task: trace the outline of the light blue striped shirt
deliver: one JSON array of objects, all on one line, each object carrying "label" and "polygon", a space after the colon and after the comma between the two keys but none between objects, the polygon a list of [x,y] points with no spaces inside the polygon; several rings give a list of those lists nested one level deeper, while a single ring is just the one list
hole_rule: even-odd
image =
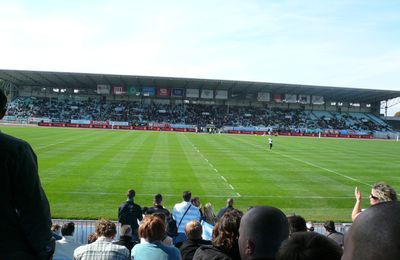
[{"label": "light blue striped shirt", "polygon": [[[181,223],[178,227],[178,233],[185,233],[185,227],[188,222],[192,220],[195,220],[200,221],[201,216],[200,213],[199,208],[193,205],[192,205],[184,217]],[[183,202],[176,204],[175,205],[173,209],[173,217],[177,224],[178,225],[182,217],[187,209],[191,204],[190,202],[183,201]]]}]

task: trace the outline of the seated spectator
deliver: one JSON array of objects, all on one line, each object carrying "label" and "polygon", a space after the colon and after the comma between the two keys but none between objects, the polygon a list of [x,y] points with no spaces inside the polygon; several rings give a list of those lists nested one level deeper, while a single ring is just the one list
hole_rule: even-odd
[{"label": "seated spectator", "polygon": [[226,207],[220,209],[217,215],[216,220],[216,221],[221,217],[222,217],[223,214],[228,211],[234,209],[233,206],[234,201],[233,198],[228,198],[226,202]]},{"label": "seated spectator", "polygon": [[179,249],[183,260],[192,260],[196,250],[202,245],[211,245],[211,241],[205,240],[202,239],[202,228],[201,224],[197,221],[191,221],[186,225],[185,229],[185,233],[188,239],[188,240],[176,245]]},{"label": "seated spectator", "polygon": [[97,240],[97,236],[96,232],[92,232],[94,233],[89,234],[87,244],[90,244],[96,241]]},{"label": "seated spectator", "polygon": [[212,225],[216,224],[215,223],[216,217],[214,213],[212,204],[210,203],[206,203],[202,209],[202,220],[203,220],[209,224]]},{"label": "seated spectator", "polygon": [[164,239],[166,227],[164,221],[160,218],[156,216],[146,216],[143,221],[139,228],[139,235],[141,239],[141,243],[134,246],[131,253],[132,259],[139,260],[148,260],[155,259],[159,260],[166,259],[164,260],[173,259],[181,259],[180,252],[176,247],[164,245],[161,241]]},{"label": "seated spectator", "polygon": [[61,226],[58,224],[52,224],[51,229],[53,238],[56,240],[60,240],[62,239],[61,232]]},{"label": "seated spectator", "polygon": [[154,204],[152,207],[148,207],[146,213],[146,214],[151,215],[155,213],[162,213],[165,215],[166,219],[166,221],[168,221],[170,217],[170,213],[168,209],[165,208],[162,204],[163,199],[161,194],[156,194],[154,197]]},{"label": "seated spectator", "polygon": [[303,217],[296,215],[292,215],[287,217],[289,225],[289,236],[294,233],[297,232],[303,232],[307,231],[307,228],[305,219]]},{"label": "seated spectator", "polygon": [[131,251],[133,247],[136,243],[132,241],[132,230],[130,226],[131,225],[122,225],[120,229],[120,237],[118,241],[114,241],[113,244],[124,246],[131,252]]},{"label": "seated spectator", "polygon": [[[173,245],[173,241],[172,237],[168,236],[167,231],[167,229],[163,240],[162,239],[162,243],[168,246],[172,246]],[[154,213],[153,216],[156,216],[160,218],[164,223],[166,227],[166,215],[164,213],[158,212],[160,213]]]},{"label": "seated spectator", "polygon": [[[380,202],[393,201],[397,201],[397,194],[395,190],[390,186],[383,182],[379,182],[375,184],[374,184],[371,190],[371,193],[369,197],[370,201],[370,205],[374,205],[380,203]],[[360,190],[356,186],[355,191],[356,202],[352,212],[352,221],[354,221],[362,211],[361,207],[362,203],[362,196]]]},{"label": "seated spectator", "polygon": [[340,260],[342,256],[342,248],[336,243],[332,240],[316,232],[297,232],[292,234],[290,238],[282,243],[282,245],[277,254],[276,259],[277,260]]},{"label": "seated spectator", "polygon": [[243,215],[241,211],[235,209],[227,212],[219,219],[214,228],[212,236],[212,246],[202,246],[197,249],[193,258],[193,259],[197,260],[220,259],[241,259],[240,256],[238,244],[239,231],[240,221]]},{"label": "seated spectator", "polygon": [[343,247],[344,241],[344,235],[341,233],[336,231],[335,224],[333,221],[327,221],[324,223],[324,227],[326,231],[326,236],[335,241],[339,246]]},{"label": "seated spectator", "polygon": [[267,206],[257,206],[259,207],[254,207],[244,215],[241,221],[239,231],[239,240],[240,254],[243,260],[252,259],[274,259],[275,256],[281,244],[289,235],[289,228],[287,219],[284,213],[280,210],[276,208]]},{"label": "seated spectator", "polygon": [[72,222],[68,222],[70,223],[63,224],[61,228],[62,239],[61,240],[57,240],[56,243],[55,252],[53,258],[56,259],[73,259],[73,255],[74,251],[77,247],[81,246],[81,243],[76,242],[73,236],[75,228],[74,223]]},{"label": "seated spectator", "polygon": [[393,201],[391,202],[384,202],[373,205],[366,210],[356,218],[345,237],[343,260],[396,260],[400,259],[400,223],[399,219],[400,213],[400,202]]},{"label": "seated spectator", "polygon": [[312,232],[314,231],[314,224],[310,221],[309,221],[306,223],[307,231]]},{"label": "seated spectator", "polygon": [[96,222],[96,228],[97,240],[90,244],[81,246],[74,250],[74,260],[102,259],[103,260],[116,260],[114,259],[122,260],[126,260],[130,259],[129,250],[124,246],[112,244],[112,241],[115,236],[117,232],[115,224],[108,220],[102,219]]}]

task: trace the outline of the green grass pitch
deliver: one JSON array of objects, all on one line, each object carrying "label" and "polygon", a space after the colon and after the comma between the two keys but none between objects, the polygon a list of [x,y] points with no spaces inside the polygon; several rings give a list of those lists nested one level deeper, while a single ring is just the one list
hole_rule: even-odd
[{"label": "green grass pitch", "polygon": [[53,218],[92,219],[103,217],[117,219],[117,206],[126,199],[125,194],[129,188],[135,189],[137,194],[135,201],[142,206],[151,206],[153,194],[163,193],[165,206],[171,210],[175,203],[181,202],[181,195],[184,190],[191,190],[193,196],[199,196],[202,203],[211,202],[214,206],[215,212],[224,205],[226,198],[233,197],[237,208],[246,211],[249,206],[270,205],[281,208],[287,215],[295,213],[304,216],[306,220],[323,221],[330,219],[338,221],[350,221],[351,210],[354,204],[354,186],[360,187],[364,196],[363,208],[368,208],[370,185],[378,181],[384,181],[392,185],[395,189],[400,190],[400,142],[381,140],[362,140],[296,137],[274,137],[274,146],[272,151],[268,150],[267,137],[251,135],[219,135],[115,130],[98,130],[0,126],[1,131],[26,140],[31,144],[38,156],[41,181],[50,202]]}]

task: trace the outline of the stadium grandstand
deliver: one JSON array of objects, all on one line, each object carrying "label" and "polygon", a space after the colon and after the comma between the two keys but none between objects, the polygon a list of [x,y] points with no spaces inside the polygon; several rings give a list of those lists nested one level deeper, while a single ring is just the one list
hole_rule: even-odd
[{"label": "stadium grandstand", "polygon": [[10,98],[8,112],[3,122],[37,124],[42,126],[123,129],[130,130],[149,130],[195,132],[213,132],[263,134],[271,132],[282,135],[341,137],[370,138],[397,138],[399,124],[392,124],[379,114],[383,103],[384,108],[400,102],[400,91],[332,87],[290,84],[225,80],[140,76],[18,70],[0,70],[0,86]]}]

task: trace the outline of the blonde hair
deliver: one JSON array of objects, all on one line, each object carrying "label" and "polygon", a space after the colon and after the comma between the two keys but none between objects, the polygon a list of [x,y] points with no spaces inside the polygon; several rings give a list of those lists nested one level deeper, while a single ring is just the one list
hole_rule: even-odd
[{"label": "blonde hair", "polygon": [[397,195],[395,190],[389,185],[383,182],[379,182],[375,184],[374,184],[372,188],[372,195],[373,195],[378,198],[379,202],[396,201],[397,201]]},{"label": "blonde hair", "polygon": [[215,221],[215,215],[213,209],[213,207],[211,203],[206,203],[203,208],[203,216],[206,222],[207,222],[213,225]]}]

